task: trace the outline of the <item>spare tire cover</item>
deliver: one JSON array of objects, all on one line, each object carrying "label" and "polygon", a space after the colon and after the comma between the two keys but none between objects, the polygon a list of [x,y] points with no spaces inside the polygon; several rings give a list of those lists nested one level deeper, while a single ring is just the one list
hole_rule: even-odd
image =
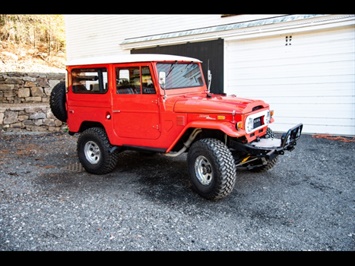
[{"label": "spare tire cover", "polygon": [[61,81],[53,87],[53,88],[50,95],[50,99],[49,104],[50,102],[50,108],[54,116],[59,120],[63,122],[67,122],[67,115],[65,103],[66,101],[66,93],[65,82]]}]

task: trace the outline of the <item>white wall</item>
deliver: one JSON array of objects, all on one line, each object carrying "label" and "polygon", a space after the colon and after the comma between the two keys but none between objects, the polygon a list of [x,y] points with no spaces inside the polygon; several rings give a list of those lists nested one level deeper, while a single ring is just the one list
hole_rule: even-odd
[{"label": "white wall", "polygon": [[[355,135],[355,26],[346,27],[293,34],[291,30],[288,34],[272,36],[268,37],[242,40],[226,43],[225,56],[225,92],[243,97],[264,99],[275,111],[275,122],[271,127],[276,131],[283,131],[300,122],[304,123],[304,133],[323,133],[347,135]],[[291,45],[286,46],[285,36],[292,36]]]},{"label": "white wall", "polygon": [[99,55],[109,55],[115,53],[130,53],[130,50],[123,50],[120,46],[124,39],[144,36],[192,29],[244,21],[250,21],[269,17],[282,16],[280,15],[243,15],[221,18],[220,14],[210,15],[141,15],[64,15],[66,27],[66,33],[67,59],[70,60],[77,58]]}]

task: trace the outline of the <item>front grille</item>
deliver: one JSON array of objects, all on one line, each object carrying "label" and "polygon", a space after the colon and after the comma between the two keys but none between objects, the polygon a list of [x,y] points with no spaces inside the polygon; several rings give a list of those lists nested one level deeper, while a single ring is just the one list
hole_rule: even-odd
[{"label": "front grille", "polygon": [[261,117],[258,117],[254,119],[253,122],[253,127],[254,129],[262,125],[262,121]]}]

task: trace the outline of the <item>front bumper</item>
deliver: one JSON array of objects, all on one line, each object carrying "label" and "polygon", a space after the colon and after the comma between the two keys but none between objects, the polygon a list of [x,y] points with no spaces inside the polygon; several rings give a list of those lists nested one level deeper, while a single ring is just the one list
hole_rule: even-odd
[{"label": "front bumper", "polygon": [[283,155],[285,150],[291,151],[296,147],[297,141],[300,137],[302,132],[303,126],[302,122],[301,123],[291,128],[286,132],[282,134],[280,139],[278,138],[263,138],[259,139],[247,144],[243,144],[243,149],[248,153],[253,156],[260,157],[258,158],[266,157],[266,159],[271,160],[279,155]]}]

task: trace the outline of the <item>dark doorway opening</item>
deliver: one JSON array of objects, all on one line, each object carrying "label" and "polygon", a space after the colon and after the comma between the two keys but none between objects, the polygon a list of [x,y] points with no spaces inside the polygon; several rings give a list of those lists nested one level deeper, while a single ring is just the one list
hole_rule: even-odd
[{"label": "dark doorway opening", "polygon": [[160,46],[148,48],[136,49],[131,49],[131,54],[140,54],[144,53],[157,54],[168,54],[185,56],[192,57],[199,59],[204,63],[202,65],[205,78],[207,83],[207,78],[208,68],[211,72],[212,76],[212,80],[210,90],[213,93],[224,93],[224,83],[223,85],[224,77],[224,73],[223,69],[224,65],[224,44],[223,39],[218,39],[216,40],[210,41],[181,44],[177,45],[165,46]]}]

